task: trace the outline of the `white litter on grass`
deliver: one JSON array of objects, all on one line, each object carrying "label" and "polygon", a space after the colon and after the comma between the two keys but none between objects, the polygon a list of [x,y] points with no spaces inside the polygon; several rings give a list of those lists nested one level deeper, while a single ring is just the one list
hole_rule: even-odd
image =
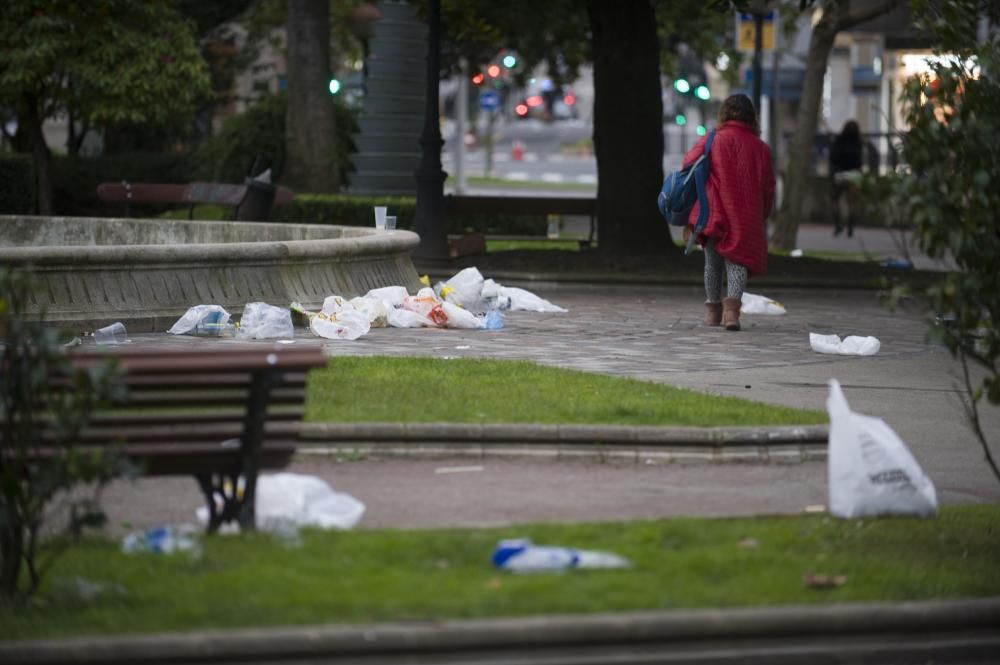
[{"label": "white litter on grass", "polygon": [[760,295],[743,292],[741,302],[741,313],[746,314],[781,315],[787,314],[784,306],[778,302]]},{"label": "white litter on grass", "polygon": [[876,354],[880,349],[880,341],[872,336],[863,337],[857,336],[849,336],[842,339],[836,335],[825,335],[810,333],[809,338],[811,349],[817,352],[826,354],[868,356]]}]

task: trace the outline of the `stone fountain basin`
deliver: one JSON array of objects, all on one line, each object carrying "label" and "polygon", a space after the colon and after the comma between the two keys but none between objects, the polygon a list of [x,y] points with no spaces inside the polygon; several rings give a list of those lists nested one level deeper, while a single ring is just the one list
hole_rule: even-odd
[{"label": "stone fountain basin", "polygon": [[421,286],[410,256],[420,240],[415,233],[399,230],[389,232],[360,227],[273,223],[27,216],[0,215],[0,265],[31,265],[36,278],[31,311],[54,324],[83,331],[122,320],[131,332],[166,331],[191,305],[220,304],[232,314],[239,314],[247,303],[261,301],[286,307],[295,300],[308,308],[318,308],[328,295],[356,296],[378,287],[400,285],[413,292]]}]

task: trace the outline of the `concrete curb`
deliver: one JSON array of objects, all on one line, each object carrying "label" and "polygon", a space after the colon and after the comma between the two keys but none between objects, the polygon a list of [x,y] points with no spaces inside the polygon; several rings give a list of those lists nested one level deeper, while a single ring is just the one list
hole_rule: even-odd
[{"label": "concrete curb", "polygon": [[645,426],[436,423],[305,423],[301,430],[303,454],[369,454],[410,457],[431,456],[469,456],[473,457],[522,456],[541,458],[593,458],[638,463],[649,460],[673,462],[799,462],[825,459],[829,429],[827,425],[767,427],[722,427],[710,428]]},{"label": "concrete curb", "polygon": [[[235,662],[274,663],[310,662],[423,663],[458,662],[466,663],[729,662],[816,662],[816,656],[851,653],[868,657],[848,662],[901,662],[900,656],[920,657],[912,662],[943,662],[960,655],[964,662],[988,662],[1000,644],[1000,598],[890,603],[861,603],[815,606],[612,613],[596,615],[562,615],[484,620],[458,620],[204,631],[136,636],[113,636],[0,643],[0,661],[10,665],[68,663],[188,663]],[[661,659],[649,660],[652,654],[662,654]]]}]

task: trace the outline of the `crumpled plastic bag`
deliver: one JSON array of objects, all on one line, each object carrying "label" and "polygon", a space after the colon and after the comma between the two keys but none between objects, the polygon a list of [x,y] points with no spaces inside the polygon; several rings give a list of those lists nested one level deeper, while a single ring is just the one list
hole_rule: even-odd
[{"label": "crumpled plastic bag", "polygon": [[294,330],[290,309],[270,305],[263,302],[252,302],[245,306],[236,335],[239,339],[294,338]]},{"label": "crumpled plastic bag", "polygon": [[[285,532],[289,526],[314,527],[325,529],[350,529],[359,522],[365,510],[365,504],[349,494],[336,492],[322,479],[314,476],[284,472],[273,474],[260,475],[257,480],[255,505],[256,523],[258,530],[281,533]],[[208,513],[207,507],[199,507],[197,511],[198,519],[207,523]]]},{"label": "crumpled plastic bag", "polygon": [[838,335],[825,335],[810,333],[809,337],[811,349],[819,353],[832,354],[866,356],[875,355],[880,349],[880,341],[874,337],[847,336],[842,341]]},{"label": "crumpled plastic bag", "polygon": [[364,314],[368,319],[371,327],[378,328],[388,326],[387,317],[390,306],[383,300],[372,297],[355,297],[348,302],[358,311]]},{"label": "crumpled plastic bag", "polygon": [[567,312],[567,309],[557,306],[549,301],[538,296],[533,293],[523,289],[515,287],[501,287],[501,293],[510,299],[510,310],[522,310],[540,312]]},{"label": "crumpled plastic bag", "polygon": [[187,311],[167,332],[176,335],[188,333],[194,331],[201,325],[211,324],[212,326],[225,327],[230,318],[230,314],[220,305],[204,304],[191,307]]},{"label": "crumpled plastic bag", "polygon": [[483,284],[483,288],[481,292],[481,296],[487,311],[492,309],[499,310],[508,310],[511,306],[510,298],[502,293],[502,286],[492,279],[486,279]]},{"label": "crumpled plastic bag", "polygon": [[741,302],[741,313],[746,314],[781,315],[786,315],[786,308],[780,303],[760,295],[743,292]]},{"label": "crumpled plastic bag", "polygon": [[431,321],[436,326],[443,327],[448,324],[448,316],[442,307],[441,301],[437,298],[432,289],[428,288],[423,288],[414,296],[409,296],[405,298],[402,304],[402,308],[416,313]]},{"label": "crumpled plastic bag", "polygon": [[324,300],[323,309],[319,312],[310,312],[297,302],[291,303],[291,309],[307,317],[310,329],[315,335],[328,339],[339,339],[354,340],[368,333],[371,326],[366,314],[356,310],[352,304],[339,296],[331,296]]},{"label": "crumpled plastic bag", "polygon": [[377,299],[384,302],[390,307],[400,307],[405,299],[409,294],[406,288],[402,286],[389,286],[370,290],[364,297]]},{"label": "crumpled plastic bag", "polygon": [[390,327],[403,328],[438,327],[434,322],[417,312],[402,308],[394,308],[388,311],[387,322]]},{"label": "crumpled plastic bag", "polygon": [[451,328],[466,329],[481,329],[486,327],[485,320],[475,315],[471,312],[463,308],[449,302],[444,302],[440,304],[447,317],[447,327]]},{"label": "crumpled plastic bag", "polygon": [[934,485],[924,473],[903,441],[882,419],[852,412],[837,381],[831,378],[827,408],[830,420],[828,462],[829,507],[831,515],[848,518],[891,514],[929,516],[937,513],[937,500]]},{"label": "crumpled plastic bag", "polygon": [[452,277],[444,282],[436,285],[434,290],[437,297],[444,301],[459,305],[469,309],[480,300],[484,282],[484,278],[478,269],[474,267],[469,267],[460,271]]}]

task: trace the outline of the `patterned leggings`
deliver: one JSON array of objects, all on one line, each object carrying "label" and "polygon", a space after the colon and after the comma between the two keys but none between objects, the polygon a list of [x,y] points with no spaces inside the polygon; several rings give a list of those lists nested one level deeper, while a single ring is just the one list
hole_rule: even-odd
[{"label": "patterned leggings", "polygon": [[722,288],[723,272],[725,272],[727,287],[727,297],[740,299],[745,289],[748,277],[747,268],[739,264],[729,261],[715,251],[713,242],[710,241],[704,245],[705,263],[704,278],[707,302],[719,302],[722,297]]}]

